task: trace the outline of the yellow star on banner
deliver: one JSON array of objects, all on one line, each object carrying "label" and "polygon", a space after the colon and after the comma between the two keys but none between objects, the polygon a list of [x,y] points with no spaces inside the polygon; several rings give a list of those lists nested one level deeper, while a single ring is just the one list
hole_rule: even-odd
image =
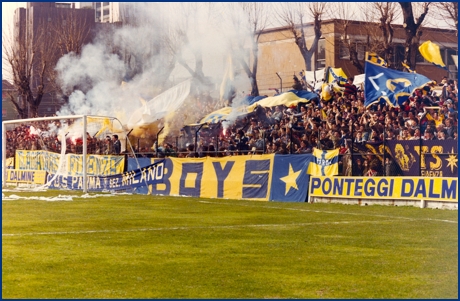
[{"label": "yellow star on banner", "polygon": [[279,179],[284,182],[285,182],[286,186],[285,187],[285,194],[286,196],[291,187],[296,189],[297,191],[298,189],[298,187],[296,181],[298,177],[301,172],[301,170],[294,172],[294,171],[291,164],[289,164],[289,174],[286,176]]},{"label": "yellow star on banner", "polygon": [[451,170],[453,173],[454,168],[458,166],[457,165],[458,160],[457,155],[454,154],[454,150],[452,149],[451,155],[449,155],[449,157],[445,160],[448,162],[447,167],[451,166]]}]

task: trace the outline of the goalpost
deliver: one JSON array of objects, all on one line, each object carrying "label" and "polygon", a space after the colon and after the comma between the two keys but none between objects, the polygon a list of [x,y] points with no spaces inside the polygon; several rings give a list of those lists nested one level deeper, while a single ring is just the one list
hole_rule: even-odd
[{"label": "goalpost", "polygon": [[[62,116],[21,119],[6,121],[2,121],[2,187],[6,187],[7,177],[7,130],[11,130],[15,125],[20,126],[25,124],[28,129],[28,135],[31,135],[32,129],[36,138],[41,139],[43,135],[48,135],[52,132],[59,141],[60,137],[60,145],[61,151],[58,170],[57,174],[62,171],[62,167],[65,161],[66,148],[66,140],[73,139],[81,139],[82,149],[82,164],[83,192],[86,193],[88,189],[88,138],[112,136],[112,134],[119,134],[119,141],[128,137],[121,122],[116,117],[93,115],[72,115],[70,116]],[[34,128],[31,124],[35,125],[39,122],[50,121],[47,130]],[[125,149],[129,147],[131,152],[134,153],[129,139],[125,139],[126,142]],[[9,137],[20,134],[14,132],[9,132]],[[24,135],[22,131],[19,139],[22,141]],[[73,138],[67,137],[69,133]],[[67,123],[71,120],[71,124]],[[13,155],[16,156],[16,151]]]}]

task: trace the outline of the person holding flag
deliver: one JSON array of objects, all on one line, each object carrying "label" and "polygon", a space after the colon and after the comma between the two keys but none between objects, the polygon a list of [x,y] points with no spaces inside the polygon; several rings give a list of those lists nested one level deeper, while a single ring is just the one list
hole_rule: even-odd
[{"label": "person holding flag", "polygon": [[348,77],[347,82],[344,84],[339,83],[341,82],[337,82],[337,85],[345,88],[344,92],[344,96],[348,98],[349,96],[354,95],[356,98],[357,96],[358,88],[353,84],[354,78],[352,77]]},{"label": "person holding flag", "polygon": [[378,103],[382,101],[387,103],[391,107],[398,107],[405,102],[416,89],[420,89],[432,81],[428,78],[422,75],[415,73],[409,73],[386,68],[376,64],[371,61],[366,60],[365,65],[365,107],[369,107],[373,104]]}]

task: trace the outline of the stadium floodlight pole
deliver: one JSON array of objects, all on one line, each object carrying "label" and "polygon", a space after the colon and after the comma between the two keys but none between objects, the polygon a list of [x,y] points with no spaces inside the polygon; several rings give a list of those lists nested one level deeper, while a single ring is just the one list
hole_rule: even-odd
[{"label": "stadium floodlight pole", "polygon": [[282,79],[277,71],[276,74],[279,78],[280,80],[280,93],[282,93]]}]

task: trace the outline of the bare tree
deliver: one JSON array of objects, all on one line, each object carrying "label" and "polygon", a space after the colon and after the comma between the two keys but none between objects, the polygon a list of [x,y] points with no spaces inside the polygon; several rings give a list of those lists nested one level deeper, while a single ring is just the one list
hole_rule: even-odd
[{"label": "bare tree", "polygon": [[[92,38],[92,31],[94,28],[94,22],[90,22],[87,17],[88,15],[83,13],[88,10],[65,9],[67,10],[60,10],[59,12],[50,25],[50,30],[55,41],[58,50],[61,57],[62,56],[73,51],[78,56],[81,52],[83,45],[90,42]],[[89,15],[94,18],[92,14]]]},{"label": "bare tree", "polygon": [[456,34],[458,37],[458,2],[436,2],[434,4],[436,8],[436,13],[451,27],[455,30],[456,30]]},{"label": "bare tree", "polygon": [[332,9],[337,17],[338,17],[337,22],[338,31],[342,33],[341,39],[346,46],[348,50],[350,62],[355,66],[359,73],[364,73],[364,67],[362,63],[358,57],[358,51],[357,44],[364,41],[360,41],[354,38],[349,35],[349,30],[350,24],[355,17],[355,11],[348,3],[340,2],[336,2],[332,4]]},{"label": "bare tree", "polygon": [[392,50],[394,45],[393,44],[394,30],[392,24],[398,16],[398,12],[396,3],[392,2],[376,2],[372,3],[375,9],[378,13],[378,20],[377,20],[381,35],[380,41],[382,46],[380,49],[382,51],[377,53],[384,58],[388,64],[391,64],[393,52]]},{"label": "bare tree", "polygon": [[[94,33],[94,16],[91,10],[81,9],[60,9],[57,14],[48,25],[49,36],[51,35],[53,43],[53,48],[48,50],[50,56],[53,52],[56,57],[53,63],[53,68],[61,56],[71,53],[77,56],[81,55],[82,47],[92,41]],[[68,97],[62,89],[58,74],[55,70],[49,73],[49,83],[57,94],[61,94],[62,99],[67,99]]]},{"label": "bare tree", "polygon": [[[305,63],[306,70],[310,71],[313,69],[311,61],[313,56],[317,49],[319,40],[322,34],[321,29],[321,25],[322,17],[326,10],[327,2],[290,2],[281,4],[280,10],[277,14],[277,18],[288,27],[293,36]],[[314,39],[309,49],[307,43],[307,37],[305,31],[307,20],[313,20]]]},{"label": "bare tree", "polygon": [[8,97],[16,109],[20,118],[34,117],[38,117],[38,109],[45,94],[51,92],[52,87],[49,83],[53,67],[56,61],[56,58],[52,50],[54,47],[50,32],[46,23],[43,23],[35,33],[28,32],[23,36],[16,36],[12,33],[3,33],[2,39],[3,45],[3,60],[6,64],[7,71],[14,87],[18,91],[19,99],[12,97]]},{"label": "bare tree", "polygon": [[259,49],[258,46],[260,36],[268,23],[267,5],[265,4],[257,2],[241,2],[235,5],[239,8],[235,10],[231,17],[235,32],[235,38],[232,44],[236,45],[237,48],[235,52],[238,61],[241,66],[250,80],[251,86],[251,96],[259,96],[259,90],[257,82],[258,54]]},{"label": "bare tree", "polygon": [[415,3],[421,5],[421,9],[422,11],[419,17],[415,18],[414,14],[414,10],[412,2],[399,2],[402,9],[403,19],[403,25],[406,35],[405,42],[404,63],[408,64],[412,69],[416,69],[416,58],[419,45],[421,37],[423,33],[421,27],[428,13],[431,2]]}]

